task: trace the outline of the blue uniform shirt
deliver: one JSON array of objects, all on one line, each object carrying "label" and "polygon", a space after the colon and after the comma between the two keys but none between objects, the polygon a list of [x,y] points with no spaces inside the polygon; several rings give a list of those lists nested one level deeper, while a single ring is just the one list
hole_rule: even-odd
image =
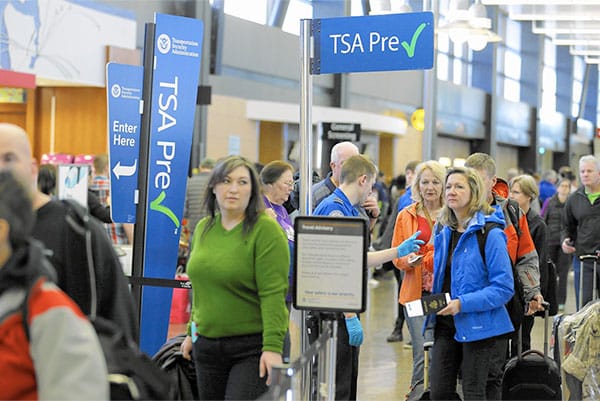
[{"label": "blue uniform shirt", "polygon": [[358,211],[351,203],[342,190],[337,187],[333,193],[321,201],[312,214],[315,215],[341,217],[345,216],[350,217],[356,217],[360,216]]}]

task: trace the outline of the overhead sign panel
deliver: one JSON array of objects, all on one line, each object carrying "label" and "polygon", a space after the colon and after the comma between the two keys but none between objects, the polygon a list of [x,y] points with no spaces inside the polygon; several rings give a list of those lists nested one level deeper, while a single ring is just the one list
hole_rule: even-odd
[{"label": "overhead sign panel", "polygon": [[434,57],[434,21],[432,12],[419,12],[370,16],[317,19],[312,20],[312,32],[314,39],[314,58],[311,68],[311,74],[361,72],[378,71],[432,69]]},{"label": "overhead sign panel", "polygon": [[[146,240],[144,252],[144,276],[155,278],[173,278],[175,274],[189,163],[192,141],[203,37],[203,22],[200,20],[163,14],[155,14],[155,54],[152,90],[148,177],[148,206],[146,210]],[[143,289],[141,329],[141,345],[143,350],[150,354],[155,353],[166,338],[170,304],[164,300],[171,299],[171,289],[148,287]]]},{"label": "overhead sign panel", "polygon": [[109,153],[110,183],[111,205],[111,217],[114,222],[127,223],[135,223],[137,198],[138,170],[140,149],[139,144],[141,124],[140,104],[143,90],[143,67],[113,63],[109,63],[106,68],[107,80],[108,137]]}]

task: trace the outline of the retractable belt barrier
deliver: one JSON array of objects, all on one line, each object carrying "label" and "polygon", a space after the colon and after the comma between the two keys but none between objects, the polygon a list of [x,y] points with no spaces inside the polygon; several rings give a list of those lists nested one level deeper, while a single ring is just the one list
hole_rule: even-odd
[{"label": "retractable belt barrier", "polygon": [[[337,336],[337,321],[333,320],[330,325],[325,325],[321,330],[321,334],[301,356],[288,364],[273,367],[271,374],[271,384],[267,393],[266,393],[257,400],[265,401],[290,400],[303,399],[297,395],[300,386],[294,384],[294,379],[300,379],[299,373],[306,369],[310,372],[314,359],[318,354],[321,361],[325,361],[325,355],[329,354],[328,362],[330,369],[332,362],[335,369],[335,342],[330,340],[336,340]],[[319,363],[319,383],[318,400],[333,400],[335,395],[334,385],[335,383],[335,370],[328,369],[328,372],[324,372],[327,364]],[[322,383],[321,379],[324,373],[327,379]],[[310,389],[304,389],[308,394]]]},{"label": "retractable belt barrier", "polygon": [[156,278],[142,277],[126,276],[128,279],[130,284],[137,285],[142,285],[160,287],[176,288],[191,289],[192,287],[190,280],[182,280],[170,279]]}]

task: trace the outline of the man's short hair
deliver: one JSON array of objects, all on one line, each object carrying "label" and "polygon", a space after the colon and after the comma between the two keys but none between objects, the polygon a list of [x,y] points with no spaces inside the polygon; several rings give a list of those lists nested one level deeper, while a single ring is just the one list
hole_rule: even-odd
[{"label": "man's short hair", "polygon": [[344,149],[353,148],[355,149],[357,154],[359,153],[359,150],[357,146],[353,143],[349,141],[343,141],[345,142],[340,142],[334,145],[331,150],[330,158],[330,162],[338,163],[339,159],[339,155],[340,151]]},{"label": "man's short hair", "polygon": [[373,162],[369,160],[366,156],[362,155],[356,155],[352,156],[345,161],[342,167],[340,178],[342,183],[351,183],[357,181],[359,177],[363,175],[367,175],[370,177],[376,177],[377,172],[377,168]]},{"label": "man's short hair", "polygon": [[214,159],[210,158],[207,157],[202,160],[200,164],[200,168],[209,169],[213,169],[216,163],[216,162]]},{"label": "man's short hair", "polygon": [[470,155],[465,161],[464,166],[478,170],[484,170],[490,178],[496,176],[496,164],[494,160],[489,154],[477,152]]},{"label": "man's short hair", "polygon": [[552,169],[550,169],[543,172],[541,179],[545,181],[549,181],[554,183],[557,180],[558,176],[557,172],[554,170]]},{"label": "man's short hair", "polygon": [[108,163],[108,156],[105,154],[99,154],[94,157],[93,162],[94,172],[95,170],[96,174],[99,172],[101,173],[106,171]]},{"label": "man's short hair", "polygon": [[596,169],[600,171],[600,159],[599,159],[593,155],[585,155],[580,158],[579,163],[580,167],[582,163],[594,163],[596,167]]},{"label": "man's short hair", "polygon": [[417,167],[420,163],[420,161],[415,160],[408,162],[404,169],[405,173],[408,171],[415,172],[415,171]]}]

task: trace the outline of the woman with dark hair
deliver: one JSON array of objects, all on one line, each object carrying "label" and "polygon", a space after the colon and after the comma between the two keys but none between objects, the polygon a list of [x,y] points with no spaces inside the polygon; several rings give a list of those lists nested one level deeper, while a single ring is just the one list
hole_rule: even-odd
[{"label": "woman with dark hair", "polygon": [[43,193],[51,196],[55,195],[56,187],[56,179],[57,169],[55,165],[49,164],[41,164],[38,171],[38,176],[37,183],[39,190]]},{"label": "woman with dark hair", "polygon": [[[428,315],[427,322],[434,326],[434,343],[431,360],[431,400],[455,399],[456,387],[459,371],[462,372],[463,400],[486,400],[486,383],[491,364],[490,355],[495,351],[496,337],[514,330],[505,305],[515,292],[511,264],[506,245],[506,237],[503,231],[504,221],[501,210],[496,210],[489,205],[481,178],[475,170],[467,168],[454,168],[447,173],[445,179],[445,203],[439,215],[438,222],[443,227],[434,240],[434,273],[432,294],[449,293],[451,299],[446,306],[435,315]],[[480,251],[478,237],[482,230],[488,230],[483,252]]]},{"label": "woman with dark hair", "polygon": [[288,313],[285,303],[285,296],[288,288],[289,252],[286,236],[277,222],[265,213],[258,176],[251,161],[239,156],[229,156],[219,161],[212,172],[207,188],[205,202],[209,214],[198,223],[193,240],[187,268],[193,290],[192,312],[186,338],[181,348],[184,356],[189,359],[193,356],[197,372],[199,400],[245,399],[256,399],[268,389],[272,365],[281,364],[284,337],[288,327]]}]

